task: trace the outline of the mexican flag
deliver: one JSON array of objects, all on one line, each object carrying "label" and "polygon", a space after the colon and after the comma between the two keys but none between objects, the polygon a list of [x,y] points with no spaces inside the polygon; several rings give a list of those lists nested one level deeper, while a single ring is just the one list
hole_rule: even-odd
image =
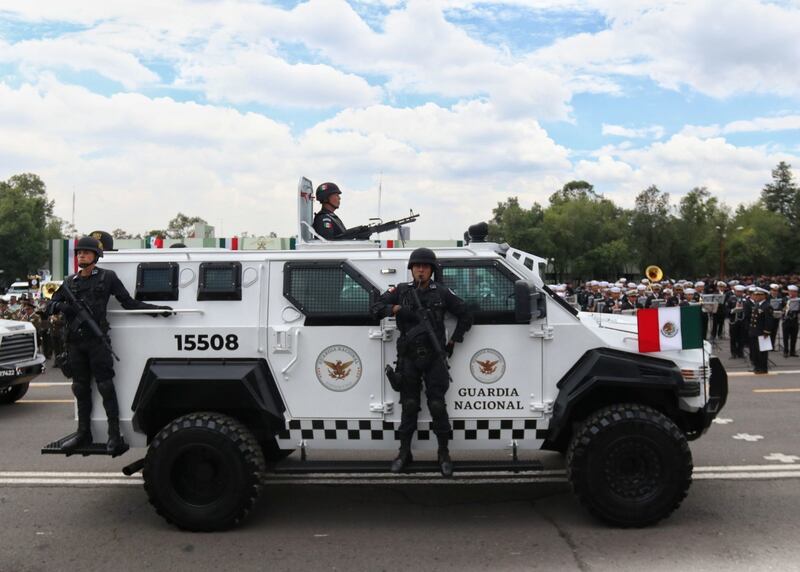
[{"label": "mexican flag", "polygon": [[701,348],[702,344],[701,325],[701,308],[698,304],[693,306],[640,309],[637,313],[639,352],[652,352]]},{"label": "mexican flag", "polygon": [[233,237],[231,238],[219,238],[219,244],[220,248],[224,248],[232,250],[239,250],[239,241],[238,237]]}]

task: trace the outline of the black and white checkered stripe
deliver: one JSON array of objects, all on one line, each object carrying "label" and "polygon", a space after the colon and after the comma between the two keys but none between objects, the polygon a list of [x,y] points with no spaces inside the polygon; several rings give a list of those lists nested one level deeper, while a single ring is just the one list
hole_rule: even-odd
[{"label": "black and white checkered stripe", "polygon": [[[278,433],[278,440],[360,440],[375,441],[398,440],[397,429],[400,423],[380,420],[307,419],[301,420],[294,419],[287,422],[286,429]],[[452,436],[453,440],[504,440],[545,439],[547,435],[547,421],[534,419],[455,419],[451,421],[453,429]],[[418,422],[417,440],[426,440],[435,439],[431,422]]]}]

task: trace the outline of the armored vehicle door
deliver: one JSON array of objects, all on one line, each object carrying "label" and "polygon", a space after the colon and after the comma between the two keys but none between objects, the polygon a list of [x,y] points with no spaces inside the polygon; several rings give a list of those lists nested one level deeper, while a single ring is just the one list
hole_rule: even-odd
[{"label": "armored vehicle door", "polygon": [[271,270],[277,276],[283,275],[283,280],[271,281],[269,296],[270,304],[267,331],[269,360],[291,419],[312,419],[321,423],[323,419],[381,419],[383,415],[382,394],[383,381],[381,332],[378,321],[369,316],[370,305],[379,297],[378,289],[347,261],[327,260],[273,262]]},{"label": "armored vehicle door", "polygon": [[[447,395],[448,410],[453,422],[454,438],[475,442],[476,448],[487,447],[487,440],[501,440],[507,443],[512,440],[535,439],[536,419],[543,417],[544,409],[542,402],[543,342],[535,330],[543,325],[534,320],[529,324],[520,324],[515,321],[514,283],[520,278],[501,261],[496,259],[440,259],[443,275],[442,282],[466,302],[474,318],[474,325],[466,335],[463,344],[456,344],[454,354],[450,360],[452,383]],[[450,316],[446,322],[449,335],[454,330],[455,320]],[[424,405],[419,419],[426,422],[430,418]],[[387,363],[395,358],[386,356]]]}]

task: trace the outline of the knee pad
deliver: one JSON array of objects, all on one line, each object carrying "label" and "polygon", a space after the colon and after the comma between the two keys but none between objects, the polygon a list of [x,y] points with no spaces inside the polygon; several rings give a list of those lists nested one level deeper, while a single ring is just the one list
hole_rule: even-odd
[{"label": "knee pad", "polygon": [[99,392],[103,398],[103,399],[107,399],[111,397],[116,397],[115,389],[114,387],[113,380],[97,380],[96,382]]},{"label": "knee pad", "polygon": [[79,401],[83,399],[91,398],[91,389],[89,383],[82,380],[79,383],[77,380],[73,382],[71,387],[73,394]]},{"label": "knee pad", "polygon": [[417,413],[420,409],[420,404],[419,400],[412,397],[413,398],[407,398],[401,402],[402,408],[407,411]]},{"label": "knee pad", "polygon": [[445,401],[438,398],[428,399],[428,407],[431,414],[433,418],[445,415],[447,414]]}]

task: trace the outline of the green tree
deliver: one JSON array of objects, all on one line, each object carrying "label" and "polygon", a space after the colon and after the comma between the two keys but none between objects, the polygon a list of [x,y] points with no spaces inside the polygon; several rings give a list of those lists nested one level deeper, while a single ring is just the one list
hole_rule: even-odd
[{"label": "green tree", "polygon": [[549,199],[551,205],[563,203],[581,198],[585,198],[593,200],[599,200],[603,197],[595,193],[593,185],[583,180],[573,180],[563,185],[562,189],[555,192]]},{"label": "green tree", "polygon": [[525,209],[520,206],[518,197],[511,197],[505,202],[499,203],[493,211],[493,217],[489,224],[489,240],[497,242],[505,242],[514,247],[529,252],[541,253],[543,248],[547,248],[548,242],[542,228],[543,212],[541,205],[535,202],[530,209]]},{"label": "green tree", "polygon": [[29,274],[46,265],[49,258],[48,239],[62,237],[64,222],[53,215],[53,201],[48,198],[45,183],[35,174],[26,173],[13,176],[6,181],[0,181],[0,267],[3,271],[1,280],[7,283],[19,278],[23,279]]},{"label": "green tree", "polygon": [[719,231],[716,227],[721,225],[727,215],[728,209],[704,187],[696,187],[681,198],[678,209],[679,217],[676,223],[677,237],[675,249],[671,266],[665,266],[665,272],[672,277],[700,277],[716,273],[719,263]]},{"label": "green tree", "polygon": [[758,202],[748,206],[739,206],[730,226],[733,229],[728,236],[726,249],[727,255],[727,266],[732,274],[779,274],[788,270],[787,262],[791,260],[791,254],[784,246],[792,243],[793,232],[788,221],[779,213],[769,210],[762,204]]},{"label": "green tree", "polygon": [[174,218],[169,221],[166,231],[166,236],[173,238],[186,238],[190,233],[196,223],[208,223],[205,220],[198,216],[189,217],[179,212]]},{"label": "green tree", "polygon": [[611,201],[593,193],[582,193],[575,198],[564,200],[560,197],[544,211],[542,228],[548,239],[548,246],[542,254],[551,259],[556,279],[598,277],[617,275],[623,271],[630,261],[630,250],[626,236],[630,218],[627,212],[617,206]]},{"label": "green tree", "polygon": [[767,210],[781,215],[793,226],[797,225],[798,204],[800,200],[798,187],[794,182],[791,166],[782,160],[772,171],[773,182],[766,185],[761,192],[761,202]]},{"label": "green tree", "polygon": [[675,244],[676,234],[675,227],[676,219],[670,206],[669,194],[661,191],[655,186],[651,186],[637,194],[634,208],[630,213],[631,221],[631,243],[636,256],[637,268],[642,272],[648,266],[654,264],[663,268],[670,268],[675,254]]}]

